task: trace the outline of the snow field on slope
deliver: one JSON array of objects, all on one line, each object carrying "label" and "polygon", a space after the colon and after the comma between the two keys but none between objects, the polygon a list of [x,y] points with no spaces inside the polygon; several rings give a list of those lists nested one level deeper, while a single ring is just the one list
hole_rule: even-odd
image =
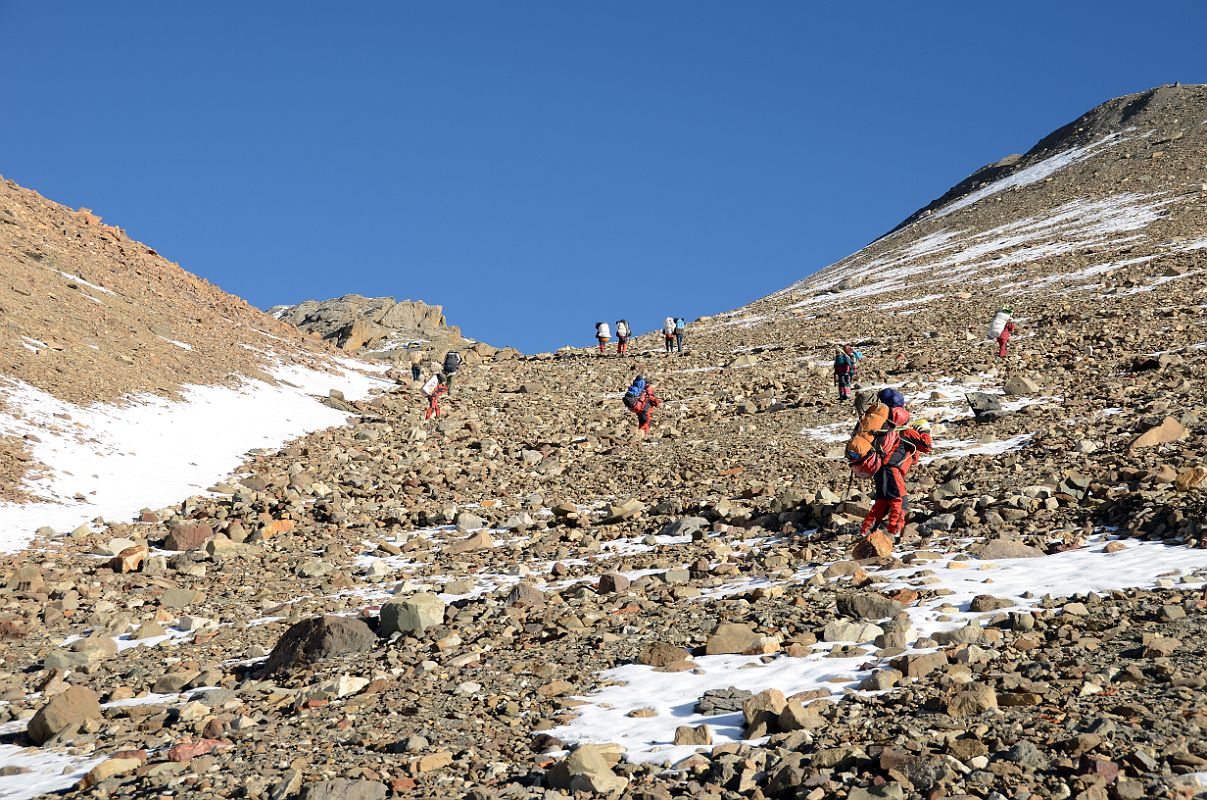
[{"label": "snow field on slope", "polygon": [[[754,692],[776,687],[787,695],[823,689],[835,700],[856,689],[860,681],[883,663],[870,654],[851,658],[828,658],[829,650],[842,643],[826,642],[813,646],[813,653],[803,657],[776,656],[764,663],[764,656],[698,656],[693,671],[666,673],[633,663],[602,672],[599,679],[611,684],[581,699],[588,703],[577,708],[579,717],[546,733],[573,744],[588,742],[621,744],[627,761],[673,764],[701,749],[742,740],[742,713],[705,716],[695,712],[695,703],[706,690],[733,687]],[[907,608],[912,624],[911,641],[976,622],[1003,612],[969,612],[970,600],[982,593],[1014,601],[1013,611],[1034,608],[1044,595],[1063,596],[1179,583],[1187,588],[1201,586],[1207,579],[1207,552],[1149,542],[1130,543],[1124,551],[1106,554],[1104,537],[1095,537],[1082,549],[1042,557],[993,560],[958,560],[947,554],[921,565],[877,574],[891,581],[884,588],[908,587],[947,588],[954,593]],[[677,726],[708,724],[713,730],[713,745],[705,747],[673,745]],[[787,591],[810,592],[809,588],[796,585],[828,565],[821,565],[790,580]],[[655,717],[629,718],[630,711],[653,708]]]},{"label": "snow field on slope", "polygon": [[9,410],[0,412],[0,435],[34,435],[39,441],[27,440],[34,460],[48,469],[24,488],[41,502],[0,504],[0,552],[15,552],[27,544],[41,526],[67,531],[98,517],[115,520],[127,520],[144,507],[161,508],[203,491],[237,467],[251,449],[276,447],[303,434],[343,423],[348,415],[324,405],[315,398],[337,388],[350,400],[366,397],[370,390],[390,383],[357,370],[373,368],[345,360],[336,360],[341,369],[328,372],[295,365],[278,364],[270,370],[278,384],[243,378],[234,386],[182,386],[180,401],[149,395],[137,396],[122,404],[73,405],[23,382],[0,378],[0,392]]},{"label": "snow field on slope", "polygon": [[1121,133],[1113,133],[1086,146],[1072,148],[1050,157],[976,190],[952,202],[933,213],[930,218],[939,218],[976,203],[985,198],[1009,189],[1029,185],[1045,179],[1061,169],[1094,156],[1097,152],[1119,144],[1127,140]]},{"label": "snow field on slope", "polygon": [[[795,293],[816,293],[788,307],[795,310],[822,302],[845,302],[935,283],[948,284],[968,279],[988,269],[999,270],[1012,264],[1021,264],[1094,247],[1115,247],[1135,240],[1120,235],[1143,229],[1162,216],[1164,207],[1176,200],[1137,193],[1123,193],[1098,200],[1077,199],[1051,210],[1048,214],[1016,220],[981,232],[943,230],[870,259],[857,253],[827,272],[823,281],[807,279],[792,287]],[[858,278],[860,284],[833,293],[844,280]],[[930,281],[917,280],[927,274]]]}]

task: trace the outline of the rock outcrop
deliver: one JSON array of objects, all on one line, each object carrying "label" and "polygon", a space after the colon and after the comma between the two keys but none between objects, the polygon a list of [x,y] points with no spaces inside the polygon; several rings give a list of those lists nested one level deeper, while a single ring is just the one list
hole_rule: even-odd
[{"label": "rock outcrop", "polygon": [[325,301],[308,300],[293,306],[278,306],[268,310],[273,316],[298,328],[328,341],[341,349],[352,351],[375,351],[384,354],[407,349],[408,344],[428,344],[427,349],[448,348],[465,344],[458,327],[447,325],[442,307],[411,300],[397,301],[389,297],[368,298],[353,294]]}]

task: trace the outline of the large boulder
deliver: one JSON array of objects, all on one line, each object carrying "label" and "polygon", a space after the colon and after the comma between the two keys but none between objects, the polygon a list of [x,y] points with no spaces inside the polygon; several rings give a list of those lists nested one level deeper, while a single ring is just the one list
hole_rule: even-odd
[{"label": "large boulder", "polygon": [[362,318],[357,318],[346,325],[338,331],[335,337],[337,347],[349,351],[356,351],[388,336],[389,331],[382,326]]},{"label": "large boulder", "polygon": [[1005,415],[999,398],[995,395],[979,392],[970,392],[965,395],[976,421],[991,421]]},{"label": "large boulder", "polygon": [[409,596],[394,598],[383,605],[380,612],[380,636],[387,637],[396,632],[403,633],[421,633],[428,629],[444,623],[446,605],[437,595],[429,593],[418,593]]},{"label": "large boulder", "polygon": [[979,558],[984,559],[1031,558],[1045,556],[1044,552],[1020,541],[1007,539],[991,539],[977,544],[970,548],[971,552]]},{"label": "large boulder", "polygon": [[775,652],[779,646],[779,639],[758,634],[748,625],[741,623],[723,623],[718,625],[706,640],[705,655],[742,654],[754,655]]},{"label": "large boulder", "polygon": [[302,800],[384,800],[389,793],[387,786],[379,781],[363,780],[354,780],[338,778],[308,784],[302,792]]},{"label": "large boulder", "polygon": [[841,615],[858,620],[876,620],[889,618],[894,616],[905,608],[901,603],[874,592],[851,592],[838,596],[837,601],[837,610]]},{"label": "large boulder", "polygon": [[197,549],[203,546],[207,540],[215,534],[210,525],[203,523],[180,523],[172,527],[164,543],[164,548],[168,550],[181,551]]},{"label": "large boulder", "polygon": [[1008,396],[1018,396],[1033,395],[1041,389],[1036,382],[1024,376],[1015,375],[1006,380],[1003,386],[1004,393]]},{"label": "large boulder", "polygon": [[41,708],[35,714],[28,724],[27,734],[32,741],[39,745],[44,744],[55,736],[78,727],[90,720],[99,719],[102,715],[98,695],[87,687],[74,686],[53,697]]},{"label": "large boulder", "polygon": [[369,626],[357,619],[331,615],[304,620],[293,625],[282,636],[270,654],[264,666],[264,674],[271,674],[298,669],[328,658],[370,650],[376,645],[377,637]]},{"label": "large boulder", "polygon": [[598,794],[612,794],[621,792],[628,786],[628,779],[616,775],[598,746],[585,744],[578,747],[564,759],[553,765],[546,774],[546,783],[550,788],[574,791],[583,791]]},{"label": "large boulder", "polygon": [[1134,439],[1130,446],[1130,450],[1134,451],[1140,449],[1178,441],[1185,438],[1190,431],[1177,419],[1167,416],[1160,424],[1149,429]]}]

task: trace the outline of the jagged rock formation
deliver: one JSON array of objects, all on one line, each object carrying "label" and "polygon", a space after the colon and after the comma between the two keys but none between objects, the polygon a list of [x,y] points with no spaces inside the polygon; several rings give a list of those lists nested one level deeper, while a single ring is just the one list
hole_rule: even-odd
[{"label": "jagged rock formation", "polygon": [[429,343],[428,350],[454,346],[465,342],[458,327],[447,324],[441,307],[410,300],[397,301],[389,297],[369,298],[354,294],[324,301],[309,300],[292,306],[276,306],[268,312],[281,320],[331,342],[341,349],[352,351],[372,351],[364,354],[386,355],[413,342]]},{"label": "jagged rock formation", "polygon": [[[1106,104],[1098,130],[1068,132],[998,184],[976,181],[857,254],[751,306],[690,325],[685,356],[664,356],[656,336],[637,337],[624,360],[583,350],[466,365],[440,421],[422,422],[423,399],[409,385],[359,408],[355,425],[323,431],[253,459],[212,494],[71,538],[53,536],[53,563],[7,565],[0,721],[28,719],[72,684],[97,692],[104,715],[55,736],[104,760],[71,796],[143,797],[178,792],[231,797],[396,796],[542,799],[575,791],[645,798],[1161,797],[1193,796],[1207,767],[1207,738],[1197,701],[1204,687],[1207,472],[1207,332],[1201,322],[1207,287],[1207,88],[1168,87]],[[872,501],[868,482],[851,482],[840,452],[855,415],[836,399],[830,361],[838,341],[855,342],[865,354],[858,382],[899,387],[916,416],[931,420],[937,452],[910,475],[910,521],[896,550],[853,562],[851,527]],[[269,672],[262,661],[296,624],[334,614],[379,621],[375,644],[358,627],[357,647],[330,647],[322,659]],[[662,398],[649,439],[637,438],[619,395],[636,372],[653,379]],[[1013,305],[1020,331],[1002,360],[984,330],[1000,304]],[[171,661],[156,647],[116,648],[171,634]],[[964,395],[980,392],[989,412],[974,418]],[[151,550],[171,537],[185,552]],[[156,692],[142,704],[111,703]]]}]

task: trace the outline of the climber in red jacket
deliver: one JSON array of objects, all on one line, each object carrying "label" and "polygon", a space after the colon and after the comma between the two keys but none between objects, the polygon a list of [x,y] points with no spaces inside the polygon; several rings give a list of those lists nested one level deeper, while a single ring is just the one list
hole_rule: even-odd
[{"label": "climber in red jacket", "polygon": [[439,400],[441,396],[448,394],[448,387],[446,383],[446,377],[442,374],[434,375],[435,385],[429,389],[426,385],[423,390],[428,394],[429,405],[425,413],[424,419],[429,420],[434,417],[438,418],[440,414]]},{"label": "climber in red jacket", "polygon": [[908,495],[905,479],[910,470],[919,462],[921,455],[932,451],[932,440],[926,424],[922,423],[918,427],[887,431],[879,436],[876,445],[882,454],[883,464],[873,477],[875,489],[875,502],[863,521],[860,534],[866,536],[887,517],[887,530],[890,536],[898,537],[904,529]]}]

